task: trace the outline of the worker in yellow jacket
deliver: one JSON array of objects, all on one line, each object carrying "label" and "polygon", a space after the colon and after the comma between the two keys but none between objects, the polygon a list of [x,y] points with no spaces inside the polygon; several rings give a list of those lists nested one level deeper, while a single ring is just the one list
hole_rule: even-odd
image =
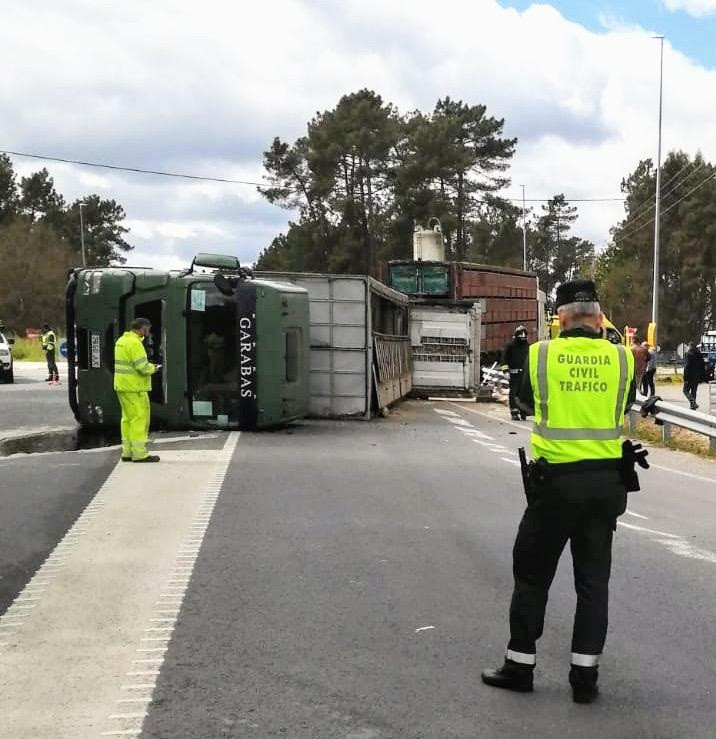
[{"label": "worker in yellow jacket", "polygon": [[162,367],[149,362],[142,341],[150,335],[151,323],[147,318],[136,318],[129,329],[115,342],[114,377],[114,389],[118,397],[122,413],[121,426],[122,448],[122,461],[145,462],[160,462],[159,456],[149,454],[147,449],[150,420],[150,403],[148,394],[151,389],[151,376]]}]

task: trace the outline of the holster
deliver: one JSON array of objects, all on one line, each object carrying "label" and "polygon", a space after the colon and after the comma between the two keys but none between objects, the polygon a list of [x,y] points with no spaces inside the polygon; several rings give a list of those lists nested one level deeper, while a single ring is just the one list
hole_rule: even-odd
[{"label": "holster", "polygon": [[549,480],[549,464],[543,459],[527,461],[524,448],[519,448],[518,452],[520,463],[524,490],[528,505],[530,505],[538,499],[540,490],[545,483]]}]

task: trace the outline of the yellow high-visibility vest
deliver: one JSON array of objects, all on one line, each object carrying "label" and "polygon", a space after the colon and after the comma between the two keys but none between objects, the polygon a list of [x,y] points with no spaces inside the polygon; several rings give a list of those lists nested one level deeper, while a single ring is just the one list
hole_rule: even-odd
[{"label": "yellow high-visibility vest", "polygon": [[602,339],[583,337],[564,337],[535,343],[530,347],[529,364],[535,407],[533,432],[531,437],[533,457],[557,463],[620,458],[625,407],[629,388],[634,377],[634,359],[631,351]]},{"label": "yellow high-visibility vest", "polygon": [[141,339],[134,331],[127,331],[115,342],[114,363],[114,390],[118,392],[142,392],[151,390],[151,376],[156,370],[155,365],[148,362],[147,355]]}]

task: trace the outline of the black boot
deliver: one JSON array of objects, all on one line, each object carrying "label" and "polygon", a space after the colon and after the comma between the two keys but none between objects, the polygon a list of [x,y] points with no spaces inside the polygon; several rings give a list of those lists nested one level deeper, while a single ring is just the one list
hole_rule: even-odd
[{"label": "black boot", "polygon": [[599,693],[597,684],[598,678],[598,667],[580,667],[572,665],[569,674],[569,681],[572,688],[574,702],[578,703],[587,704],[595,701]]},{"label": "black boot", "polygon": [[488,685],[518,692],[532,692],[533,688],[533,677],[534,665],[525,665],[505,659],[504,665],[497,669],[483,671],[481,677],[483,682]]}]

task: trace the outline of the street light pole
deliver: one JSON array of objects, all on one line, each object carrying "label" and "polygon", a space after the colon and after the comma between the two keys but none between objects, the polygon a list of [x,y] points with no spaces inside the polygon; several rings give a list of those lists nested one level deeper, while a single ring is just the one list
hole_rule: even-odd
[{"label": "street light pole", "polygon": [[523,270],[527,272],[527,247],[526,226],[525,185],[521,185],[522,189],[523,201],[523,264]]},{"label": "street light pole", "polygon": [[661,198],[661,155],[662,133],[662,111],[663,89],[663,58],[664,36],[656,36],[652,38],[660,40],[660,72],[659,95],[658,138],[656,181],[655,208],[653,283],[652,321],[655,325],[658,320],[659,282],[660,271],[659,267],[660,247],[660,220]]},{"label": "street light pole", "polygon": [[81,240],[81,246],[82,266],[86,268],[86,258],[84,237],[83,214],[82,210],[85,205],[84,203],[79,203],[80,220]]}]

